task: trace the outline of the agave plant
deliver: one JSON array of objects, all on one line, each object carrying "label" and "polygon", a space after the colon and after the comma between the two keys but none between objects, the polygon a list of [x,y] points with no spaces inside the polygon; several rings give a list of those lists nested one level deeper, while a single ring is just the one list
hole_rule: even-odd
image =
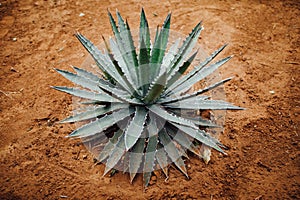
[{"label": "agave plant", "polygon": [[[210,62],[227,46],[224,45],[191,70],[187,70],[196,56],[197,52],[192,53],[202,28],[200,21],[182,43],[177,40],[167,49],[170,30],[171,13],[167,16],[161,28],[157,28],[154,42],[150,38],[150,29],[143,9],[140,18],[139,47],[135,49],[133,37],[128,24],[117,11],[116,15],[118,20],[118,25],[109,11],[108,13],[114,36],[106,43],[106,48],[102,52],[89,40],[79,33],[74,34],[90,54],[101,71],[101,76],[73,66],[75,73],[57,69],[57,72],[80,87],[73,88],[58,86],[53,87],[60,91],[88,100],[82,103],[90,105],[91,109],[72,116],[61,122],[77,122],[82,121],[86,123],[71,133],[69,137],[81,138],[85,143],[89,143],[92,147],[101,149],[95,159],[106,164],[104,175],[115,168],[120,167],[130,173],[131,183],[138,172],[143,173],[144,186],[148,185],[153,170],[161,168],[167,177],[168,175],[167,167],[172,162],[181,172],[188,177],[184,161],[187,156],[187,151],[200,155],[196,142],[224,153],[222,144],[204,129],[217,126],[213,122],[196,115],[198,110],[215,110],[242,109],[222,100],[213,100],[203,94],[217,87],[230,80],[230,78],[220,81],[192,93],[188,92],[193,85],[207,77],[230,59],[231,55],[210,65]],[[190,115],[186,113],[194,113]]]}]

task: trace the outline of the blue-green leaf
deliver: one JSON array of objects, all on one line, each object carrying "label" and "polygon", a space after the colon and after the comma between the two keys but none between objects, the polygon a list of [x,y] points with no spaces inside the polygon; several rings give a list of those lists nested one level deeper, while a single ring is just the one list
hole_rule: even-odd
[{"label": "blue-green leaf", "polygon": [[169,86],[167,90],[165,92],[166,95],[169,95],[174,93],[173,90],[175,88],[183,83],[189,79],[193,76],[204,67],[214,59],[227,45],[223,45],[223,46],[214,52],[207,58],[196,67],[192,70],[186,75],[182,77],[173,84]]},{"label": "blue-green leaf", "polygon": [[195,124],[190,121],[180,117],[168,112],[159,106],[154,104],[148,107],[150,111],[154,113],[164,119],[168,121],[180,124],[185,126],[192,127],[194,129],[198,129],[198,128]]},{"label": "blue-green leaf", "polygon": [[173,140],[174,140],[180,144],[180,145],[197,155],[200,156],[200,153],[196,146],[193,143],[193,139],[195,138],[188,138],[188,136],[186,134],[179,130],[176,131],[171,128],[167,128],[166,130],[169,135],[172,136]]},{"label": "blue-green leaf", "polygon": [[174,59],[176,55],[178,52],[178,47],[181,39],[179,37],[170,47],[166,55],[164,56],[163,61],[161,67],[161,71],[165,71],[169,72],[171,67],[172,67],[171,63]]},{"label": "blue-green leaf", "polygon": [[[129,72],[129,77],[130,75],[132,81],[132,85],[135,90],[136,93],[140,93],[137,89],[138,81],[137,76],[137,72],[136,68],[138,67],[138,63],[137,56],[134,45],[130,29],[128,24],[124,22],[123,18],[122,17],[118,11],[117,10],[117,15],[119,27],[119,30],[116,30],[115,34],[116,40],[122,56],[126,64],[126,66],[125,66]],[[112,18],[111,14],[110,17]]]},{"label": "blue-green leaf", "polygon": [[131,115],[134,111],[134,110],[130,108],[126,108],[112,113],[94,121],[90,123],[85,125],[74,131],[68,136],[70,137],[86,137],[103,131],[120,121]]},{"label": "blue-green leaf", "polygon": [[203,79],[212,73],[232,58],[232,56],[229,56],[207,67],[206,67],[199,71],[195,73],[195,75],[190,78],[182,84],[175,88],[172,92],[176,93],[174,94],[180,93],[184,93],[190,89],[194,84]]},{"label": "blue-green leaf", "polygon": [[167,46],[169,34],[170,24],[171,16],[171,12],[166,18],[162,27],[162,28],[156,37],[153,47],[151,56],[150,60],[151,66],[150,64],[151,73],[148,75],[151,76],[151,83],[154,79],[154,78],[158,76],[165,52]]},{"label": "blue-green leaf", "polygon": [[194,138],[208,146],[209,146],[215,149],[220,152],[224,153],[224,151],[217,145],[216,140],[217,139],[212,138],[209,134],[204,131],[199,129],[197,130],[193,129],[189,127],[188,127],[173,123],[170,123],[188,135]]},{"label": "blue-green leaf", "polygon": [[164,147],[165,150],[170,158],[175,164],[182,173],[186,175],[187,178],[188,176],[187,171],[183,160],[182,160],[180,152],[178,150],[170,137],[166,131],[164,127],[159,133],[159,140]]},{"label": "blue-green leaf", "polygon": [[67,87],[61,86],[53,86],[54,89],[70,94],[75,96],[87,99],[94,100],[101,102],[112,102],[116,103],[121,102],[121,101],[115,98],[104,93],[96,93],[85,90],[79,90],[81,89]]},{"label": "blue-green leaf", "polygon": [[125,144],[127,152],[134,144],[135,144],[142,133],[143,131],[145,122],[147,117],[148,112],[144,107],[140,107],[138,106],[137,105],[135,114],[132,120],[128,126],[125,132]]},{"label": "blue-green leaf", "polygon": [[58,69],[55,69],[56,71],[67,79],[71,81],[76,84],[88,89],[100,92],[102,92],[102,90],[97,86],[97,82],[94,81],[88,78],[80,76],[76,74],[74,74],[70,72]]},{"label": "blue-green leaf", "polygon": [[160,167],[163,171],[166,177],[168,178],[168,164],[169,166],[167,154],[162,145],[159,142],[158,147],[158,151],[157,149],[156,154],[155,156],[158,163]]},{"label": "blue-green leaf", "polygon": [[166,107],[178,109],[183,109],[202,110],[210,110],[208,109],[215,110],[220,110],[233,109],[237,110],[243,109],[243,108],[236,106],[233,105],[227,102],[220,100],[204,100],[196,101],[192,98],[190,99],[188,99],[172,103],[166,104],[163,105]]},{"label": "blue-green leaf", "polygon": [[[201,25],[201,21],[200,23],[198,23],[189,35],[185,40],[182,45],[178,51],[178,52],[168,68],[169,68],[168,74],[169,78],[168,80],[172,78],[174,74],[178,73],[179,67],[182,66],[183,61],[184,61],[193,49],[203,28]],[[172,84],[168,84],[167,87],[168,87]]]},{"label": "blue-green leaf", "polygon": [[142,161],[144,156],[145,140],[145,138],[139,138],[136,143],[132,148],[132,151],[130,152],[129,159],[129,168],[130,178],[131,184],[135,176],[138,171],[138,170],[141,166]]},{"label": "blue-green leaf", "polygon": [[[210,127],[214,128],[219,127],[219,128],[222,127],[218,125],[214,123],[213,123],[209,120],[203,119],[203,118],[199,116],[195,117],[191,117],[185,116],[183,117],[191,121],[195,124],[199,126]],[[188,111],[186,110],[181,109],[181,113],[182,112]]]},{"label": "blue-green leaf", "polygon": [[103,162],[111,153],[116,146],[116,142],[117,143],[119,138],[123,133],[123,131],[121,130],[119,130],[115,132],[112,138],[109,139],[109,140],[104,147],[97,158],[98,162]]},{"label": "blue-green leaf", "polygon": [[115,103],[108,105],[94,108],[91,110],[86,111],[67,118],[61,121],[60,123],[69,123],[74,122],[81,121],[89,119],[95,118],[101,115],[114,111],[124,108],[128,108],[129,106],[129,104],[119,103]]},{"label": "blue-green leaf", "polygon": [[125,149],[125,145],[124,134],[122,134],[118,139],[118,141],[116,145],[109,156],[107,160],[105,170],[103,176],[105,176],[109,171],[115,167],[118,162],[119,162],[126,151]]},{"label": "blue-green leaf", "polygon": [[124,54],[124,52],[122,53],[120,49],[112,38],[111,37],[110,42],[111,50],[113,54],[114,59],[118,62],[118,65],[124,74],[126,78],[126,80],[130,83],[134,90],[137,90],[137,77],[133,75],[132,74],[132,73],[136,73],[135,71],[133,72],[130,69],[129,65],[127,65],[126,60],[123,58],[126,57],[122,54]]},{"label": "blue-green leaf", "polygon": [[114,33],[115,37],[119,37],[117,38],[121,37],[119,35],[119,31],[115,21],[110,12],[108,10],[108,14],[109,18],[113,33]]},{"label": "blue-green leaf", "polygon": [[167,79],[167,74],[166,72],[161,75],[155,80],[154,79],[154,83],[152,83],[147,94],[143,100],[146,103],[152,103],[156,101],[159,98],[163,91],[164,91]]},{"label": "blue-green leaf", "polygon": [[222,80],[211,85],[203,89],[201,89],[192,93],[193,94],[187,94],[180,96],[173,95],[168,97],[164,97],[160,99],[162,100],[158,102],[163,104],[166,103],[170,103],[177,102],[183,100],[193,98],[197,98],[194,100],[205,100],[200,98],[202,97],[196,96],[202,94],[211,90],[227,82],[233,78],[228,78],[223,80]]},{"label": "blue-green leaf", "polygon": [[95,45],[82,35],[78,33],[75,35],[78,39],[91,55],[94,59],[96,63],[104,73],[108,74],[110,76],[106,78],[108,78],[112,77],[115,82],[116,80],[116,82],[130,93],[133,94],[134,90],[133,92],[124,80],[117,70],[111,60],[101,53],[100,51]]},{"label": "blue-green leaf", "polygon": [[[172,85],[173,83],[179,79],[179,77],[183,75],[193,61],[196,56],[196,55],[198,51],[193,54],[192,55],[189,59],[182,64],[182,66],[180,66],[176,72],[176,73],[173,73],[173,75],[168,75],[171,77],[168,79],[167,86],[168,88],[168,85]],[[173,71],[175,72],[175,70]]]},{"label": "blue-green leaf", "polygon": [[145,46],[146,51],[148,55],[149,58],[150,54],[150,49],[151,51],[150,47],[151,45],[150,36],[150,32],[147,19],[146,20],[146,16],[143,7],[142,9],[140,19],[140,37],[139,35],[140,42],[140,46],[142,46],[141,43],[142,40],[144,40]]},{"label": "blue-green leaf", "polygon": [[147,187],[149,183],[151,176],[151,174],[154,169],[155,157],[158,141],[158,136],[157,131],[158,133],[157,126],[155,120],[156,119],[154,119],[150,121],[148,131],[149,135],[149,139],[146,150],[145,155],[143,174],[144,183],[145,187]]},{"label": "blue-green leaf", "polygon": [[89,79],[95,82],[99,81],[100,78],[96,75],[83,69],[73,66],[72,66],[78,75]]},{"label": "blue-green leaf", "polygon": [[104,80],[100,79],[98,82],[98,86],[104,91],[108,94],[109,94],[117,99],[118,99],[125,102],[135,104],[142,105],[142,103],[139,99],[133,98],[131,98],[131,94],[130,96],[126,91],[122,90],[121,89],[116,87],[108,82]]},{"label": "blue-green leaf", "polygon": [[140,88],[142,89],[142,95],[143,97],[146,93],[150,83],[149,71],[150,73],[149,64],[149,56],[147,48],[145,44],[144,38],[142,36],[140,43],[139,63],[138,71],[139,87]]}]

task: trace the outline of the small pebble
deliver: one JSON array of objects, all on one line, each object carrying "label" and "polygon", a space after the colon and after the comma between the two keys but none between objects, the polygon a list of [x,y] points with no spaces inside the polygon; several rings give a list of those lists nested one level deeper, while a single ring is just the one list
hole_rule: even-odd
[{"label": "small pebble", "polygon": [[268,92],[271,94],[275,94],[275,91],[272,90]]},{"label": "small pebble", "polygon": [[82,17],[86,15],[84,13],[80,13],[79,16],[80,17]]},{"label": "small pebble", "polygon": [[17,38],[12,38],[13,41],[17,41]]},{"label": "small pebble", "polygon": [[11,66],[10,71],[15,72],[17,72],[17,70],[12,67]]}]

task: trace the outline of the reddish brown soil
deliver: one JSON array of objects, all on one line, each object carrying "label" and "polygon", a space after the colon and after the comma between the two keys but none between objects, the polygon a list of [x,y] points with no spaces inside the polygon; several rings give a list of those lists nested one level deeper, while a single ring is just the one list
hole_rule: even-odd
[{"label": "reddish brown soil", "polygon": [[[299,118],[300,93],[299,89],[300,61],[299,50],[300,40],[299,1],[260,0],[238,1],[231,0],[209,1],[186,0],[154,1],[150,2],[134,0],[121,2],[116,0],[106,1],[91,1],[41,0],[2,0],[0,7],[0,42],[1,46],[0,59],[1,64],[0,79],[0,160],[0,199],[175,199],[300,199]],[[111,32],[106,9],[113,11],[117,8],[129,21],[132,27],[137,28],[141,6],[145,8],[151,27],[161,24],[169,10],[173,13],[172,28],[186,35],[199,20],[203,20],[205,28],[199,42],[205,46],[208,54],[224,43],[230,44],[223,56],[234,54],[234,59],[220,70],[223,77],[235,76],[235,79],[225,86],[228,101],[248,109],[247,110],[227,113],[225,131],[219,139],[229,148],[227,157],[213,151],[212,160],[208,165],[194,156],[187,162],[190,181],[171,166],[169,180],[165,183],[164,176],[159,176],[144,192],[140,175],[131,185],[128,174],[117,173],[114,177],[102,177],[104,165],[94,165],[93,158],[79,141],[63,138],[74,129],[73,125],[61,125],[54,123],[69,115],[72,109],[72,98],[68,95],[52,90],[51,85],[72,85],[54,71],[53,68],[68,69],[70,64],[79,66],[88,54],[72,34],[78,30],[97,44],[101,41],[101,35],[110,36]],[[86,14],[79,18],[80,13]]]}]

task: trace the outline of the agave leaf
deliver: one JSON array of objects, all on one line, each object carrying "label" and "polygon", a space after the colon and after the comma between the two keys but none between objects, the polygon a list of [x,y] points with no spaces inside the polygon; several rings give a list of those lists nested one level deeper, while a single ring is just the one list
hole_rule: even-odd
[{"label": "agave leaf", "polygon": [[168,94],[173,93],[173,89],[177,87],[189,79],[193,76],[204,67],[214,59],[227,45],[223,45],[223,46],[214,52],[201,63],[196,67],[192,70],[186,75],[182,77],[173,84],[169,86],[167,90],[165,92],[166,95],[170,95]]},{"label": "agave leaf", "polygon": [[111,112],[124,108],[128,108],[129,106],[129,104],[119,103],[115,103],[105,106],[97,107],[92,110],[86,111],[67,118],[61,121],[60,123],[69,123],[74,122],[81,121],[98,117],[98,116]]},{"label": "agave leaf", "polygon": [[174,93],[184,93],[190,89],[194,84],[203,79],[212,73],[232,58],[232,56],[229,56],[217,62],[210,66],[206,67],[199,71],[193,76],[182,84],[173,90]]},{"label": "agave leaf", "polygon": [[[159,27],[157,24],[156,33],[155,34],[154,43],[156,43],[158,39],[160,31],[159,33]],[[153,49],[152,47],[151,50],[150,55],[152,55]]]},{"label": "agave leaf", "polygon": [[[199,116],[193,118],[191,117],[185,117],[187,116],[183,117],[191,121],[195,124],[199,126],[208,127],[216,128],[216,127],[220,128],[221,126],[218,125],[214,123],[213,124],[210,120],[206,120]],[[180,110],[184,112],[186,111],[184,110]]]},{"label": "agave leaf", "polygon": [[[179,68],[182,64],[184,59],[188,56],[194,47],[197,42],[198,38],[200,34],[203,29],[202,25],[201,27],[201,22],[197,24],[187,38],[186,38],[181,47],[176,55],[176,56],[172,61],[169,67],[168,75],[170,80],[177,72],[178,72]],[[169,84],[166,86],[168,87],[171,85]]]},{"label": "agave leaf", "polygon": [[197,130],[193,129],[189,127],[184,126],[176,124],[171,122],[171,124],[178,128],[178,129],[182,131],[188,135],[196,139],[204,144],[213,148],[220,152],[224,153],[224,152],[217,144],[216,140],[209,135],[209,134],[204,131],[199,129]]},{"label": "agave leaf", "polygon": [[182,159],[180,154],[178,150],[170,137],[166,131],[164,127],[159,133],[159,140],[164,147],[165,150],[170,158],[180,170],[187,178],[188,176],[187,171],[183,160]]},{"label": "agave leaf", "polygon": [[90,41],[82,35],[80,33],[76,33],[75,36],[77,38],[87,51],[88,51],[95,61],[97,65],[105,75],[107,79],[111,78],[110,74],[109,73],[105,68],[102,63],[101,61],[102,61],[101,57],[101,53],[97,47]]},{"label": "agave leaf", "polygon": [[[171,19],[171,13],[169,13],[166,18],[161,29],[157,39],[153,46],[153,51],[151,57],[151,61],[155,63],[161,63],[163,59],[165,49],[166,49],[167,44],[169,36],[169,32]],[[164,51],[161,51],[162,50]]]},{"label": "agave leaf", "polygon": [[139,63],[138,72],[139,84],[139,88],[143,89],[142,90],[142,95],[143,97],[146,93],[149,86],[150,81],[149,72],[149,55],[148,50],[145,43],[144,39],[142,36],[140,44]]},{"label": "agave leaf", "polygon": [[[168,108],[170,109],[165,109],[169,112],[171,112],[178,116],[182,117],[192,122],[196,125],[206,127],[220,127],[218,128],[222,127],[218,125],[214,123],[213,123],[209,120],[204,119],[200,116],[195,113],[189,113],[192,111],[189,109],[176,109]],[[191,110],[194,111],[196,110]],[[189,114],[186,114],[187,113]]]},{"label": "agave leaf", "polygon": [[214,110],[218,110],[235,109],[235,110],[239,109],[243,109],[243,108],[236,106],[233,105],[227,102],[219,100],[206,100],[194,101],[194,99],[192,98],[190,99],[182,100],[174,103],[164,104],[165,107],[173,108],[178,109],[183,109],[202,110],[210,110],[208,109]]},{"label": "agave leaf", "polygon": [[[117,15],[119,26],[120,31],[120,35],[122,42],[124,50],[125,50],[124,53],[126,52],[126,56],[125,57],[128,65],[128,69],[132,72],[136,71],[135,70],[135,68],[130,67],[133,66],[138,67],[138,63],[137,56],[135,49],[134,43],[132,37],[129,25],[126,20],[126,22],[125,22],[119,12],[117,10]],[[134,73],[130,75],[137,75]],[[118,44],[120,45],[119,42]]]},{"label": "agave leaf", "polygon": [[89,40],[85,37],[79,33],[76,33],[75,35],[76,37],[84,47],[90,54],[93,58],[95,61],[97,65],[101,70],[101,71],[105,73],[109,73],[107,67],[106,69],[104,64],[103,66],[103,57],[101,51]]},{"label": "agave leaf", "polygon": [[182,66],[180,66],[178,70],[168,81],[167,86],[168,88],[168,85],[172,85],[174,82],[178,80],[180,76],[184,74],[184,73],[188,68],[193,61],[196,56],[198,52],[198,51],[193,54],[192,55],[188,60],[184,62]]},{"label": "agave leaf", "polygon": [[[131,58],[133,63],[130,62],[130,64],[134,64],[135,68],[139,67],[138,66],[138,62],[136,50],[131,32],[130,27],[127,20],[126,21],[126,25],[127,29],[126,33],[128,40],[126,40],[126,44],[128,42],[129,49],[131,50],[130,54]],[[127,47],[127,46],[128,45],[124,46]],[[136,73],[135,75],[137,75]]]},{"label": "agave leaf", "polygon": [[136,143],[132,148],[132,150],[129,157],[129,166],[130,180],[131,184],[133,180],[137,173],[139,168],[140,168],[144,154],[143,152],[145,147],[145,138],[139,138]]},{"label": "agave leaf", "polygon": [[166,130],[173,139],[174,140],[180,144],[180,145],[197,155],[200,156],[200,153],[198,149],[197,151],[197,147],[193,144],[193,139],[188,138],[188,136],[186,134],[179,130],[175,131],[172,127],[166,129]]},{"label": "agave leaf", "polygon": [[144,125],[147,117],[148,111],[143,107],[138,107],[140,106],[136,107],[136,111],[134,116],[132,120],[128,126],[125,132],[125,144],[127,152],[134,144],[135,144],[142,133],[144,128]]},{"label": "agave leaf", "polygon": [[123,173],[124,175],[127,171],[128,173],[129,167],[129,156],[130,158],[129,152],[125,151],[125,153],[122,159],[123,169]]},{"label": "agave leaf", "polygon": [[187,154],[187,149],[178,143],[177,141],[173,140],[174,145],[176,146],[178,151],[181,156],[189,159],[188,155]]},{"label": "agave leaf", "polygon": [[153,120],[150,121],[148,129],[149,135],[149,139],[146,150],[145,155],[143,174],[143,178],[145,187],[147,187],[149,183],[151,176],[151,174],[154,169],[155,156],[158,142],[158,138],[156,122],[154,118]]},{"label": "agave leaf", "polygon": [[192,94],[186,94],[184,95],[176,97],[177,96],[173,95],[168,97],[163,97],[157,102],[162,104],[166,103],[170,103],[179,101],[183,99],[194,98],[195,101],[204,100],[208,100],[210,97],[206,95],[196,96],[188,97]]},{"label": "agave leaf", "polygon": [[[123,32],[121,31],[126,31],[127,29],[125,22],[120,14],[118,10],[116,10],[116,14],[118,19],[118,23],[119,33]],[[122,39],[126,39],[124,38],[126,37],[122,38]]]},{"label": "agave leaf", "polygon": [[190,121],[178,116],[176,116],[173,114],[168,112],[159,106],[154,104],[154,105],[149,106],[148,109],[152,112],[164,119],[168,121],[172,122],[186,126],[190,127],[194,129],[198,129],[198,128],[195,124]]},{"label": "agave leaf", "polygon": [[[128,79],[128,77],[124,76],[124,73],[117,60],[115,60],[113,55],[108,53],[106,50],[105,53],[103,57],[106,62],[107,65],[111,65],[110,66],[113,70],[113,72],[117,74],[116,77],[121,78],[122,78],[122,81],[116,82],[117,81],[110,82],[114,85],[116,85],[116,87],[123,88],[125,88],[125,91],[129,91],[130,94],[135,95],[135,90],[137,89],[134,89],[132,82],[131,83]],[[121,83],[121,82],[125,84],[125,87],[119,84]],[[126,89],[127,88],[129,89]]]},{"label": "agave leaf", "polygon": [[[111,49],[108,44],[104,37],[102,36],[103,39],[106,47],[106,50],[104,56],[106,59],[111,61],[115,67],[117,71],[126,83],[132,92],[134,90],[129,82],[126,78],[125,76],[124,78],[124,74],[121,68],[118,63],[119,62],[115,60],[113,55]],[[112,83],[114,83],[113,81]]]},{"label": "agave leaf", "polygon": [[114,103],[121,102],[121,101],[104,93],[96,93],[85,90],[79,90],[81,89],[67,87],[61,86],[53,86],[54,89],[70,94],[75,96],[92,100],[95,100],[101,102],[110,102]]},{"label": "agave leaf", "polygon": [[154,43],[150,60],[151,66],[151,74],[150,72],[151,79],[151,83],[158,74],[159,74],[160,67],[162,63],[165,52],[167,45],[169,34],[170,24],[171,16],[171,12],[166,18],[163,25],[161,30],[158,34]]},{"label": "agave leaf", "polygon": [[108,14],[109,18],[113,33],[114,33],[115,37],[119,40],[121,40],[119,33],[119,31],[115,21],[110,12],[108,10]]},{"label": "agave leaf", "polygon": [[233,78],[228,78],[223,80],[222,80],[211,85],[203,89],[197,90],[199,91],[194,92],[191,94],[186,94],[181,96],[177,96],[177,98],[174,94],[175,97],[165,97],[159,102],[163,104],[166,103],[170,103],[177,102],[183,100],[193,98],[197,98],[194,100],[204,100],[202,99],[197,99],[202,97],[196,97],[197,95],[202,94],[215,88],[227,82]]},{"label": "agave leaf", "polygon": [[140,37],[139,35],[140,41],[140,46],[142,46],[141,43],[142,39],[143,41],[144,39],[145,47],[147,50],[148,58],[150,55],[151,46],[150,33],[148,23],[143,7],[142,9],[140,19]]},{"label": "agave leaf", "polygon": [[106,135],[102,132],[103,133],[99,133],[94,135],[90,137],[83,138],[81,139],[82,143],[83,143],[89,147],[89,150],[90,148],[92,152],[99,152],[100,148],[102,149],[108,141],[108,139]]},{"label": "agave leaf", "polygon": [[107,129],[109,127],[122,120],[127,117],[131,115],[134,111],[132,108],[126,108],[118,111],[111,113],[113,114],[105,115],[105,116],[90,123],[85,125],[74,131],[68,136],[70,137],[87,137],[103,131]]},{"label": "agave leaf", "polygon": [[81,101],[80,104],[85,105],[97,105],[95,106],[102,105],[107,105],[107,103],[100,102],[95,100],[84,100],[86,101]]},{"label": "agave leaf", "polygon": [[109,156],[107,160],[105,170],[103,176],[104,176],[112,169],[113,169],[120,160],[126,151],[125,149],[125,145],[124,134],[122,134],[118,139],[118,141],[116,145]]},{"label": "agave leaf", "polygon": [[[117,92],[123,95],[127,95],[131,93],[129,93],[125,90],[121,88],[117,85],[116,84],[112,84],[112,83],[104,79],[99,79],[97,83],[99,87],[103,87],[105,91],[106,90],[108,89],[106,88],[110,88],[107,90],[118,90]],[[109,92],[108,92],[109,94],[111,93]]]},{"label": "agave leaf", "polygon": [[67,79],[76,84],[88,89],[100,92],[102,92],[102,90],[98,87],[96,82],[88,78],[83,77],[76,74],[74,74],[70,72],[58,69],[55,69],[56,71]]},{"label": "agave leaf", "polygon": [[[120,50],[120,49],[111,37],[110,40],[110,44],[114,59],[117,61],[118,65],[124,74],[126,78],[126,79],[136,91],[137,87],[137,81],[135,76],[132,75],[132,69],[130,72],[128,65],[126,64],[126,60],[123,58],[125,57]],[[135,77],[135,79],[133,78]]]},{"label": "agave leaf", "polygon": [[123,131],[119,129],[119,130],[114,133],[113,137],[109,139],[109,140],[104,147],[103,150],[102,150],[97,158],[98,162],[103,162],[111,153],[115,147],[117,142],[118,142],[119,137],[122,135]]},{"label": "agave leaf", "polygon": [[153,82],[151,87],[150,87],[148,92],[146,96],[143,100],[147,103],[152,103],[156,101],[160,96],[161,94],[164,90],[167,79],[167,73],[165,72],[155,80],[154,79],[154,84]]},{"label": "agave leaf", "polygon": [[72,66],[74,70],[75,70],[78,75],[89,79],[95,82],[99,81],[100,78],[96,75],[83,69],[73,66]]},{"label": "agave leaf", "polygon": [[171,46],[168,51],[166,55],[164,56],[161,67],[161,71],[169,71],[171,70],[167,67],[171,67],[171,63],[177,53],[179,44],[181,39],[179,37]]},{"label": "agave leaf", "polygon": [[116,87],[108,82],[102,79],[101,78],[98,82],[98,86],[104,91],[108,94],[122,101],[124,101],[128,103],[136,104],[141,105],[142,103],[139,99],[133,98],[131,98],[131,94],[130,96],[126,91],[122,90],[121,89]]},{"label": "agave leaf", "polygon": [[[137,56],[134,45],[130,29],[128,24],[124,22],[123,18],[122,17],[118,11],[117,10],[117,15],[119,27],[120,30],[115,33],[116,40],[122,56],[126,64],[125,67],[127,67],[127,71],[129,71],[129,74],[127,74],[131,77],[132,83],[134,85],[132,85],[136,92],[138,92],[137,89],[138,80],[137,77],[137,72],[136,68],[138,67],[138,63]],[[110,13],[110,17],[112,17],[111,15]]]},{"label": "agave leaf", "polygon": [[157,161],[159,165],[163,171],[166,177],[168,178],[168,164],[169,166],[167,154],[162,145],[159,142],[158,147],[158,151],[157,149],[156,154],[155,156]]},{"label": "agave leaf", "polygon": [[102,40],[104,41],[105,47],[107,51],[106,53],[109,55],[111,54],[111,49],[104,36],[102,34]]},{"label": "agave leaf", "polygon": [[100,51],[95,45],[82,35],[78,33],[78,34],[75,35],[82,44],[88,51],[94,59],[96,63],[103,72],[109,75],[108,79],[110,79],[110,77],[126,90],[130,93],[132,94],[135,92],[131,90],[131,89],[126,83],[118,72],[113,63],[103,55]]}]

